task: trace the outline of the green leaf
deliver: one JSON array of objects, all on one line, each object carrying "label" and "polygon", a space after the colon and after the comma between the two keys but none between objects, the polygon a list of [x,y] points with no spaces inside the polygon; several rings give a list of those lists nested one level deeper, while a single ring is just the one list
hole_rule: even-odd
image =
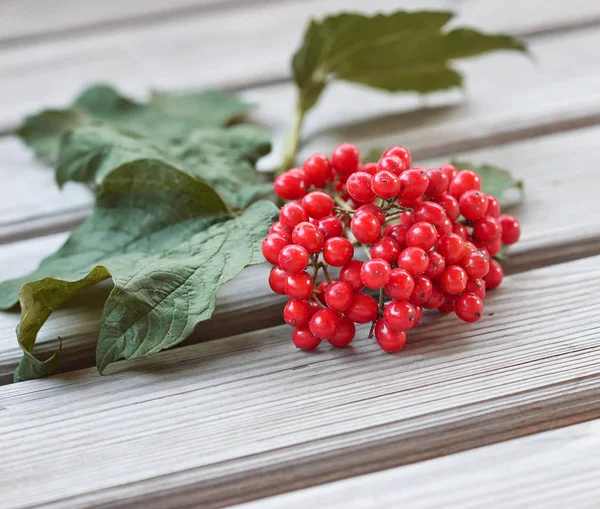
[{"label": "green leaf", "polygon": [[111,276],[114,286],[103,312],[97,351],[97,365],[101,371],[110,363],[122,358],[131,359],[154,353],[180,343],[191,333],[197,323],[210,317],[214,309],[217,289],[247,266],[261,262],[260,242],[279,213],[273,203],[265,201],[255,203],[239,216],[229,216],[222,202],[209,185],[159,161],[144,160],[125,163],[106,177],[99,192],[95,211],[80,227],[74,230],[62,248],[47,258],[30,275],[0,284],[0,308],[9,309],[20,299],[23,315],[18,330],[19,343],[24,351],[23,360],[15,375],[15,381],[44,376],[56,370],[59,353],[44,361],[33,356],[37,332],[56,307],[83,289]]},{"label": "green leaf", "polygon": [[361,151],[361,163],[377,163],[386,149],[375,147],[370,149],[365,153],[363,155]]},{"label": "green leaf", "polygon": [[482,189],[485,193],[493,195],[497,197],[502,205],[506,205],[506,201],[503,200],[507,191],[511,189],[517,189],[522,193],[524,187],[522,181],[514,178],[509,171],[489,164],[481,164],[477,165],[462,161],[453,161],[452,163],[458,170],[466,169],[470,169],[476,172],[480,175],[482,182]]},{"label": "green leaf", "polygon": [[157,139],[137,137],[118,132],[106,126],[88,126],[78,128],[65,136],[61,145],[56,175],[59,186],[70,180],[99,186],[113,170],[127,163],[149,161],[161,162],[189,175],[210,182],[231,208],[240,209],[272,190],[272,185],[265,182],[254,168],[256,161],[270,151],[269,133],[253,126],[241,125],[226,129],[210,127],[196,129],[182,142],[164,143]]},{"label": "green leaf", "polygon": [[47,110],[27,118],[16,132],[38,157],[50,165],[55,163],[61,138],[66,132],[82,125],[106,125],[134,136],[144,136],[167,142],[185,139],[192,131],[200,127],[222,127],[230,124],[247,113],[249,106],[233,97],[215,90],[210,90],[177,94],[157,92],[153,93],[148,103],[139,103],[119,95],[115,89],[104,85],[96,85],[85,90],[76,100],[72,107],[62,110]]},{"label": "green leaf", "polygon": [[346,13],[327,17],[320,21],[312,20],[306,32],[302,45],[293,58],[292,65],[293,76],[299,88],[299,102],[301,111],[306,111],[314,106],[323,90],[330,81],[337,79],[390,91],[413,91],[424,93],[462,86],[462,76],[450,66],[452,60],[478,55],[497,50],[509,50],[526,51],[524,44],[516,38],[506,35],[489,35],[470,29],[443,30],[453,15],[449,12],[420,11],[416,12],[398,11],[388,15],[382,14],[370,16],[354,13]]}]

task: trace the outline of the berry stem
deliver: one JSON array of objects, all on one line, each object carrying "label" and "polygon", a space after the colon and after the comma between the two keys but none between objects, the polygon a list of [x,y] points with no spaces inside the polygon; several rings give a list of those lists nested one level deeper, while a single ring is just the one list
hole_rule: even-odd
[{"label": "berry stem", "polygon": [[282,164],[278,174],[280,174],[289,169],[294,167],[297,153],[299,148],[301,131],[305,113],[305,111],[298,99],[294,112],[292,123],[287,137]]}]

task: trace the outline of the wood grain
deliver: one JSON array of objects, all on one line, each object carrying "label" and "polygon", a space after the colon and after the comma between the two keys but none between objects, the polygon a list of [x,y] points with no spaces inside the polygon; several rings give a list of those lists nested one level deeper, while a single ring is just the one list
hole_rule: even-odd
[{"label": "wood grain", "polygon": [[[115,32],[99,33],[46,41],[42,44],[8,47],[0,50],[0,109],[3,113],[0,128],[7,129],[17,124],[23,116],[42,107],[61,106],[69,102],[84,86],[96,81],[108,81],[137,97],[145,96],[149,88],[175,89],[206,86],[241,87],[289,78],[289,59],[299,44],[308,19],[344,9],[367,12],[388,11],[398,8],[398,2],[391,0],[364,1],[360,0],[324,0],[319,2],[292,1],[242,6],[234,10],[221,10],[145,26],[137,26]],[[490,31],[508,31],[525,34],[529,31],[536,33],[596,19],[600,16],[599,4],[592,0],[575,0],[574,7],[555,0],[549,2],[508,0],[500,4],[495,0],[469,0],[458,3],[445,0],[420,0],[411,4],[411,8],[450,8],[458,12],[456,24],[466,24]]]},{"label": "wood grain", "polygon": [[329,509],[394,509],[407,506],[413,509],[474,509],[484,507],[491,509],[563,509],[567,506],[573,509],[595,509],[600,499],[600,485],[597,481],[600,474],[600,456],[596,453],[600,448],[600,420],[595,420],[470,451],[403,467],[333,483],[323,486],[235,506],[235,509],[259,509],[325,507]]},{"label": "wood grain", "polygon": [[385,355],[365,336],[369,327],[361,327],[354,348],[339,351],[325,347],[315,353],[296,352],[290,343],[287,326],[188,347],[134,362],[115,364],[102,379],[93,369],[0,388],[0,455],[14,460],[0,465],[0,505],[6,509],[33,507],[67,508],[88,507],[219,507],[419,461],[600,417],[600,318],[596,310],[600,294],[600,256],[508,277],[504,286],[489,299],[483,321],[467,326],[450,316],[430,318],[410,335],[409,344],[399,355]]},{"label": "wood grain", "polygon": [[[600,253],[600,215],[594,212],[600,191],[600,181],[597,177],[596,161],[600,160],[600,127],[593,127],[497,147],[459,154],[461,158],[477,163],[489,161],[512,169],[516,177],[525,180],[525,204],[511,209],[520,219],[523,231],[522,238],[511,250],[511,258],[503,264],[510,273]],[[282,323],[281,309],[283,300],[271,292],[267,284],[268,267],[262,266],[248,270],[220,290],[216,315],[212,320],[200,324],[196,332],[186,344],[226,336],[232,333],[231,327],[234,323],[236,333]],[[39,345],[40,356],[53,351],[59,346],[57,336],[62,337],[63,351],[62,369],[66,371],[93,365],[102,303],[106,297],[105,288],[91,292],[85,300],[78,296],[70,308],[56,312],[42,330]],[[0,280],[26,273],[40,260],[55,249],[66,236],[62,234],[6,245],[0,252]],[[8,383],[21,356],[13,334],[19,316],[0,313],[0,383]],[[431,160],[426,163],[433,165],[441,161]]]}]

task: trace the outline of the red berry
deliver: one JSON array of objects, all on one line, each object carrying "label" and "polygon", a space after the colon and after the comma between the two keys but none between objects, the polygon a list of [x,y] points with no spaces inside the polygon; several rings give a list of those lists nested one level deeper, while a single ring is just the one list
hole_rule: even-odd
[{"label": "red berry", "polygon": [[477,173],[471,170],[461,170],[455,177],[450,184],[449,189],[450,194],[459,199],[466,191],[473,190],[481,190],[481,178]]},{"label": "red berry", "polygon": [[301,300],[306,300],[310,297],[314,287],[312,278],[306,271],[299,274],[288,275],[285,284],[285,293],[290,299]]},{"label": "red berry", "polygon": [[359,171],[362,171],[368,173],[373,176],[377,171],[377,163],[369,162],[371,163],[366,163],[361,166],[360,165]]},{"label": "red berry", "polygon": [[290,202],[283,206],[280,211],[279,220],[282,224],[290,228],[294,227],[298,224],[302,222],[308,221],[309,217],[303,206],[296,202]]},{"label": "red berry", "polygon": [[405,211],[400,214],[399,220],[398,218],[398,223],[402,225],[411,226],[416,222],[415,218],[412,212],[408,211]]},{"label": "red berry", "polygon": [[304,178],[307,185],[312,185],[318,188],[322,188],[332,177],[332,170],[331,163],[325,155],[319,153],[315,153],[306,160],[303,165]]},{"label": "red berry", "polygon": [[347,264],[351,259],[354,253],[354,248],[352,244],[348,239],[341,237],[333,237],[325,241],[323,249],[323,257],[326,263],[335,267],[341,267]]},{"label": "red berry", "polygon": [[502,228],[498,219],[486,215],[485,217],[477,221],[473,225],[473,236],[478,240],[484,243],[490,243],[502,237]]},{"label": "red berry", "polygon": [[468,240],[466,240],[464,245],[463,252],[463,257],[466,256],[471,253],[477,251],[481,251],[485,253],[486,251],[475,245],[472,241]]},{"label": "red berry", "polygon": [[325,291],[325,301],[328,307],[337,312],[344,312],[349,308],[352,302],[354,293],[350,285],[344,282],[334,282],[329,285]]},{"label": "red berry", "polygon": [[425,274],[428,278],[433,279],[437,278],[438,276],[442,274],[446,266],[445,259],[440,253],[435,251],[428,252],[429,261],[427,270],[426,270]]},{"label": "red berry", "polygon": [[485,243],[485,247],[489,256],[494,256],[499,253],[502,247],[502,240],[503,239],[499,238],[491,242]]},{"label": "red berry", "polygon": [[483,302],[481,298],[473,293],[468,293],[468,292],[461,295],[455,303],[455,313],[460,319],[466,322],[476,322],[481,318],[483,311]]},{"label": "red berry", "polygon": [[302,222],[295,227],[292,233],[293,242],[301,246],[310,254],[314,254],[320,251],[324,244],[324,238],[317,226],[309,222]]},{"label": "red berry", "polygon": [[268,234],[262,242],[261,246],[261,250],[264,257],[267,261],[273,265],[277,265],[279,260],[279,255],[282,249],[290,243],[289,240],[280,235],[276,234]]},{"label": "red berry", "polygon": [[421,305],[426,309],[437,309],[443,304],[444,300],[444,294],[437,285],[433,284],[432,287],[432,291],[430,297],[428,301]]},{"label": "red berry", "polygon": [[404,247],[406,243],[406,236],[411,226],[404,225],[400,224],[395,224],[387,226],[383,233],[385,237],[389,237],[396,241],[400,248]]},{"label": "red berry", "polygon": [[429,183],[428,187],[426,191],[426,195],[430,198],[437,198],[443,195],[447,190],[450,181],[446,172],[441,169],[431,169],[426,172],[429,178]]},{"label": "red berry", "polygon": [[468,280],[467,274],[463,268],[457,265],[449,265],[439,277],[439,285],[444,293],[452,295],[458,295],[464,291]]},{"label": "red berry", "polygon": [[341,220],[334,216],[326,216],[318,220],[318,228],[321,232],[325,240],[329,238],[334,237],[342,236],[344,230],[344,226]]},{"label": "red berry", "polygon": [[437,232],[439,237],[446,235],[453,232],[453,224],[447,217],[442,224],[436,227]]},{"label": "red berry", "polygon": [[439,238],[435,249],[444,257],[447,264],[454,264],[460,262],[463,256],[465,242],[463,238],[453,233],[450,233]]},{"label": "red berry", "polygon": [[461,265],[464,269],[470,279],[477,279],[485,277],[489,271],[490,266],[489,261],[489,257],[481,251],[475,251],[463,257],[461,261]]},{"label": "red berry", "polygon": [[360,162],[360,154],[359,150],[355,145],[348,143],[344,143],[336,147],[332,155],[331,161],[336,171],[340,173],[347,174],[351,173],[357,170]]},{"label": "red berry", "polygon": [[372,183],[371,185],[373,193],[377,196],[383,199],[391,199],[397,196],[401,188],[400,180],[397,175],[387,170],[381,170],[372,179]]},{"label": "red berry", "polygon": [[398,268],[392,269],[389,282],[385,285],[384,290],[389,297],[395,300],[408,300],[412,293],[415,287],[415,283],[413,278],[406,270]]},{"label": "red berry", "polygon": [[341,317],[338,327],[334,336],[328,340],[331,345],[338,348],[343,348],[347,346],[351,343],[354,338],[355,334],[355,325],[349,318],[345,317]]},{"label": "red berry", "polygon": [[295,200],[303,197],[306,193],[305,184],[301,176],[296,173],[292,173],[293,169],[283,173],[276,178],[274,182],[274,191],[279,197],[285,200]]},{"label": "red berry", "polygon": [[504,274],[502,267],[498,261],[494,259],[490,259],[490,269],[487,275],[483,278],[485,282],[487,290],[492,290],[499,286],[503,280]]},{"label": "red berry", "polygon": [[498,219],[502,229],[502,242],[508,245],[516,243],[519,239],[520,235],[520,225],[518,220],[514,216],[505,214],[499,216]]},{"label": "red berry", "polygon": [[352,303],[348,310],[343,314],[355,323],[366,323],[374,321],[378,314],[379,308],[377,301],[372,297],[363,293],[355,293],[353,299]]},{"label": "red berry", "polygon": [[420,276],[422,274],[427,270],[429,262],[428,255],[422,248],[416,247],[408,247],[402,251],[398,259],[398,267],[404,269],[414,277]]},{"label": "red berry", "polygon": [[449,184],[452,182],[457,175],[458,174],[458,170],[451,164],[445,164],[440,167],[440,170],[444,171],[447,175]]},{"label": "red berry", "polygon": [[346,283],[351,287],[354,292],[359,292],[364,286],[360,275],[362,266],[362,262],[355,260],[351,260],[341,269],[340,274],[340,280]]},{"label": "red berry", "polygon": [[415,310],[415,319],[414,323],[413,328],[417,326],[420,322],[422,318],[423,314],[423,307],[418,305],[413,305],[413,306]]},{"label": "red berry", "polygon": [[426,251],[432,248],[436,243],[438,239],[438,232],[432,224],[425,222],[417,222],[409,230],[406,236],[406,242],[407,246],[412,246],[419,247]]},{"label": "red berry", "polygon": [[414,290],[410,297],[410,303],[418,305],[423,305],[428,302],[432,295],[433,287],[431,280],[425,276],[420,276],[415,279],[415,285]]},{"label": "red berry", "polygon": [[277,221],[270,227],[269,232],[271,234],[277,234],[285,238],[289,241],[291,241],[291,229],[278,221]]},{"label": "red berry", "polygon": [[394,146],[387,149],[382,155],[382,157],[393,156],[397,157],[403,162],[404,169],[409,169],[412,165],[412,159],[409,150],[404,147],[400,146]]},{"label": "red berry", "polygon": [[270,288],[277,294],[285,295],[285,282],[288,275],[286,271],[277,266],[276,266],[271,269],[268,280]]},{"label": "red berry", "polygon": [[402,331],[393,331],[383,319],[377,321],[375,328],[375,338],[380,348],[387,353],[394,353],[402,349],[406,343],[406,332]]},{"label": "red berry", "polygon": [[401,250],[398,242],[391,237],[387,236],[383,236],[377,241],[371,245],[370,253],[373,258],[379,258],[391,263],[395,263],[397,260]]},{"label": "red berry", "polygon": [[422,196],[418,196],[420,197],[412,199],[404,198],[400,198],[396,200],[398,204],[402,207],[409,209],[413,209],[417,207],[418,205],[424,201],[424,197]]},{"label": "red berry", "polygon": [[334,337],[335,333],[340,321],[340,315],[332,310],[330,309],[321,309],[314,314],[310,320],[309,329],[314,336],[321,339],[328,339]]},{"label": "red berry", "polygon": [[375,289],[381,288],[389,282],[391,275],[391,268],[388,262],[382,259],[369,259],[363,263],[361,270],[361,278],[363,282],[368,288]]},{"label": "red berry", "polygon": [[304,327],[300,328],[296,328],[292,335],[292,340],[295,346],[300,349],[305,350],[312,350],[316,349],[321,342],[320,339],[315,337],[311,332],[308,327]]},{"label": "red berry", "polygon": [[488,199],[486,194],[477,190],[471,190],[465,192],[459,199],[460,210],[462,215],[467,219],[473,221],[483,218],[488,208]]},{"label": "red berry", "polygon": [[439,311],[443,313],[449,313],[454,311],[455,307],[455,303],[458,298],[458,296],[454,295],[444,294],[444,299],[442,303],[438,308]]},{"label": "red berry", "polygon": [[411,169],[411,170],[404,171],[400,177],[401,185],[401,195],[402,199],[414,199],[422,197],[428,188],[429,180],[426,171],[422,170]]},{"label": "red berry", "polygon": [[406,169],[401,159],[395,156],[391,155],[389,156],[381,157],[377,165],[377,172],[386,171],[398,176]]},{"label": "red berry", "polygon": [[415,316],[415,310],[412,304],[406,301],[393,301],[386,305],[384,312],[384,318],[389,327],[395,331],[406,331],[410,329],[414,326]]},{"label": "red berry", "polygon": [[437,203],[429,201],[424,201],[415,208],[412,214],[414,221],[417,222],[423,221],[431,224],[437,227],[444,223],[447,218],[446,212],[442,206]]},{"label": "red berry", "polygon": [[386,219],[386,217],[381,208],[373,204],[366,204],[361,206],[356,210],[355,215],[359,215],[364,213],[368,213],[376,216],[377,219],[380,224],[383,225]]},{"label": "red berry", "polygon": [[325,294],[330,285],[329,281],[324,280],[317,286],[317,290],[315,291],[315,295],[319,301],[323,304],[325,304]]},{"label": "red berry", "polygon": [[311,319],[312,313],[311,305],[307,301],[291,300],[285,306],[283,314],[285,322],[289,325],[295,327],[306,327]]},{"label": "red berry", "polygon": [[289,274],[299,274],[305,270],[309,261],[309,253],[301,246],[293,244],[284,247],[281,251],[278,258],[279,266]]},{"label": "red berry", "polygon": [[458,201],[452,196],[446,193],[437,199],[437,203],[441,205],[444,209],[448,218],[453,222],[457,220],[460,214],[460,209]]},{"label": "red berry", "polygon": [[482,299],[484,299],[486,294],[486,282],[482,279],[469,279],[465,288],[465,292],[474,293]]},{"label": "red berry", "polygon": [[380,237],[381,229],[381,224],[373,213],[366,212],[354,215],[351,221],[350,228],[355,238],[362,244],[372,244]]},{"label": "red berry", "polygon": [[346,183],[346,188],[349,195],[358,202],[363,203],[367,203],[371,202],[375,199],[375,195],[372,189],[373,176],[365,172],[360,171],[350,175]]},{"label": "red berry", "polygon": [[459,236],[465,240],[466,240],[468,236],[468,232],[467,228],[463,225],[458,223],[454,223],[452,227],[452,233],[454,233]]},{"label": "red berry", "polygon": [[500,205],[498,199],[492,195],[487,194],[488,200],[488,206],[485,215],[491,216],[494,217],[498,217],[500,214]]},{"label": "red berry", "polygon": [[333,199],[331,196],[323,192],[315,191],[306,195],[302,200],[302,206],[309,216],[316,219],[331,215],[334,204]]}]

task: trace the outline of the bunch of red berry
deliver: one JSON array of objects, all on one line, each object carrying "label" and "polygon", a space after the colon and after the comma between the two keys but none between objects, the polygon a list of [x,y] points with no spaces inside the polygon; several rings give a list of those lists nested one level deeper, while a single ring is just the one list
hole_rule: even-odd
[{"label": "bunch of red berry", "polygon": [[[314,154],[305,161],[302,168],[290,169],[276,178],[274,185],[275,194],[289,202],[281,208],[279,220],[273,224],[262,244],[262,254],[274,266],[268,279],[272,291],[290,297],[284,311],[284,320],[295,329],[291,338],[298,348],[309,350],[316,348],[323,339],[338,347],[346,347],[355,337],[355,324],[374,323],[371,330],[381,348],[387,352],[396,352],[405,345],[407,331],[419,323],[424,309],[437,309],[444,313],[453,312],[465,322],[476,322],[482,315],[485,292],[497,287],[503,279],[503,269],[494,256],[499,253],[503,244],[514,244],[520,236],[520,225],[515,217],[501,214],[497,198],[482,192],[480,175],[470,170],[458,171],[452,164],[432,169],[412,166],[411,155],[405,147],[395,146],[385,151],[378,163],[361,164],[359,150],[353,145],[345,143],[334,150],[331,160],[321,154]],[[362,246],[368,259],[363,262],[353,257],[357,246]],[[332,278],[331,267],[340,268],[337,278]],[[375,299],[368,290],[379,290],[379,300]]]}]

